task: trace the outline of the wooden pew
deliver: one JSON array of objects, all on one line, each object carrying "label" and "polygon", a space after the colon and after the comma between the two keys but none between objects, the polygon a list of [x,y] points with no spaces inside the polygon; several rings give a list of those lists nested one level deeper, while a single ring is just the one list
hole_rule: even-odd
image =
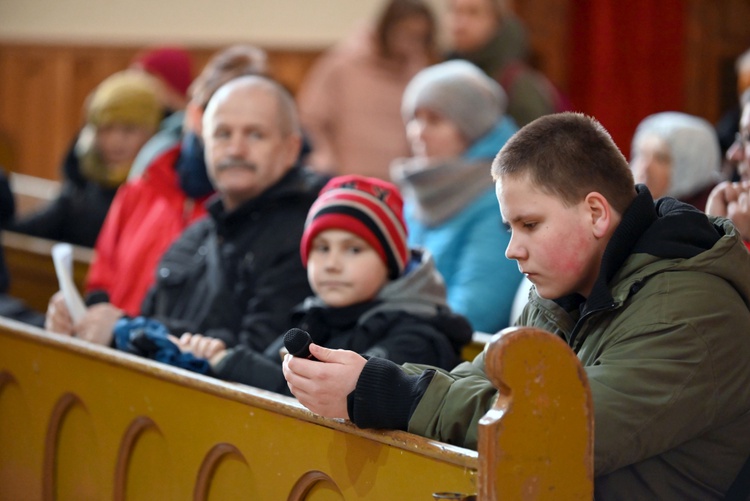
[{"label": "wooden pew", "polygon": [[472,339],[468,344],[463,347],[461,355],[462,360],[469,361],[473,360],[479,353],[481,353],[493,335],[482,332],[474,332],[472,335]]},{"label": "wooden pew", "polygon": [[511,328],[494,337],[487,360],[502,390],[498,405],[482,419],[479,453],[403,432],[362,430],[346,422],[314,416],[293,399],[241,385],[228,383],[73,339],[54,335],[5,319],[0,319],[0,460],[0,499],[260,499],[279,500],[432,499],[438,492],[452,499],[572,499],[590,499],[593,493],[591,404],[589,390],[577,359],[562,341],[543,331]]},{"label": "wooden pew", "polygon": [[[30,307],[40,312],[45,312],[50,298],[59,288],[51,253],[52,246],[57,242],[49,240],[7,231],[2,231],[1,237],[5,259],[11,281],[9,294],[24,301]],[[93,258],[94,250],[84,247],[74,246],[73,257],[73,276],[79,291],[83,292],[86,275]]]},{"label": "wooden pew", "polygon": [[39,177],[22,174],[12,171],[9,175],[9,183],[15,200],[16,218],[20,217],[32,212],[51,202],[59,193],[61,189],[61,182]]}]

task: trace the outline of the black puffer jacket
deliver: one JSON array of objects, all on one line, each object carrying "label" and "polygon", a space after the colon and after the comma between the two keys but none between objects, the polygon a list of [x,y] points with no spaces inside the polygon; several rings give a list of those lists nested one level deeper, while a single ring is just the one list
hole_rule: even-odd
[{"label": "black puffer jacket", "polygon": [[[444,286],[430,255],[425,252],[413,252],[412,266],[406,275],[386,285],[374,300],[342,308],[330,308],[315,297],[308,298],[293,314],[293,324],[309,332],[315,343],[333,349],[347,349],[372,357],[384,358],[400,364],[407,362],[430,364],[449,370],[459,362],[461,347],[471,340],[472,328],[465,318],[452,312],[446,303]],[[263,352],[237,347],[229,352],[214,370],[218,377],[281,393],[290,394],[282,372],[279,350],[284,346],[282,335]]]},{"label": "black puffer jacket", "polygon": [[188,227],[162,258],[156,272],[156,282],[145,299],[141,309],[142,315],[153,317],[165,324],[173,334],[179,335],[185,332],[198,333],[221,339],[231,346],[239,344],[262,351],[289,324],[289,311],[311,293],[300,257],[299,246],[307,213],[327,178],[296,166],[276,184],[260,196],[227,214],[220,199],[214,199],[207,205],[210,216]]}]

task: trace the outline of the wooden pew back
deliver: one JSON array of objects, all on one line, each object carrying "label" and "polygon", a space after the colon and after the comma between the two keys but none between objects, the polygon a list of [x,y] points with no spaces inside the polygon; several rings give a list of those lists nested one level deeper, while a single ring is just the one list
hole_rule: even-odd
[{"label": "wooden pew back", "polygon": [[[30,236],[8,231],[3,231],[1,236],[5,260],[11,280],[9,294],[24,301],[28,306],[40,312],[45,312],[50,298],[59,289],[58,282],[51,255],[51,249],[56,242],[49,240]],[[74,246],[73,257],[73,276],[79,290],[83,293],[86,276],[94,254],[93,250],[85,247]]]},{"label": "wooden pew back", "polygon": [[[490,429],[496,444],[509,449],[470,451],[403,432],[362,430],[346,422],[322,418],[307,411],[293,399],[237,384],[227,383],[73,339],[51,334],[0,318],[0,461],[0,499],[237,499],[339,500],[432,499],[434,493],[457,493],[455,499],[468,499],[479,491],[479,499],[527,499],[499,482],[493,494],[479,483],[507,476],[483,455],[508,456],[503,467],[518,471],[535,485],[547,486],[549,478],[560,479],[572,468],[590,468],[591,464],[573,465],[533,454],[521,454],[506,437],[531,430],[515,420],[504,429]],[[541,394],[516,393],[516,403],[507,415],[548,410],[545,384],[529,388]],[[579,386],[553,397],[559,401],[580,400]],[[576,492],[587,492],[590,483],[576,475],[566,482],[583,484]],[[526,442],[546,441],[545,435],[525,435]],[[512,350],[501,350],[512,357],[523,353]],[[576,453],[567,460],[587,461]],[[562,356],[563,371],[570,360]],[[530,339],[521,333],[517,343]],[[582,424],[576,419],[566,429]],[[545,358],[552,371],[555,362]],[[551,348],[565,352],[565,345]],[[587,436],[575,429],[576,437]],[[547,426],[538,419],[529,421]],[[511,382],[501,373],[501,381]]]}]

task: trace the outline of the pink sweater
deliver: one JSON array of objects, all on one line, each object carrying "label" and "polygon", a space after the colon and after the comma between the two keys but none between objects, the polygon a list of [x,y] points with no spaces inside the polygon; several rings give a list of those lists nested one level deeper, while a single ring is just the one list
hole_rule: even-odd
[{"label": "pink sweater", "polygon": [[331,49],[316,62],[298,94],[298,101],[302,123],[313,144],[311,164],[319,170],[339,174],[360,174],[390,180],[389,169],[391,161],[410,154],[400,110],[403,91],[414,74],[426,66],[426,62],[403,67],[378,55],[370,33],[363,31]]}]

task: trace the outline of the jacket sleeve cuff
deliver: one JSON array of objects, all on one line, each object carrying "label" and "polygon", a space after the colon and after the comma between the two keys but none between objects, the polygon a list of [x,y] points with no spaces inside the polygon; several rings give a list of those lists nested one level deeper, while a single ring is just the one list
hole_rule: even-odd
[{"label": "jacket sleeve cuff", "polygon": [[86,296],[85,301],[86,306],[91,306],[95,304],[101,303],[110,302],[109,294],[104,290],[93,290]]},{"label": "jacket sleeve cuff", "polygon": [[420,374],[411,375],[404,372],[398,364],[382,358],[372,357],[367,362],[357,382],[355,389],[347,396],[347,406],[350,420],[360,428],[373,428],[407,430],[409,420],[426,389],[435,372],[431,369],[425,371]]}]

